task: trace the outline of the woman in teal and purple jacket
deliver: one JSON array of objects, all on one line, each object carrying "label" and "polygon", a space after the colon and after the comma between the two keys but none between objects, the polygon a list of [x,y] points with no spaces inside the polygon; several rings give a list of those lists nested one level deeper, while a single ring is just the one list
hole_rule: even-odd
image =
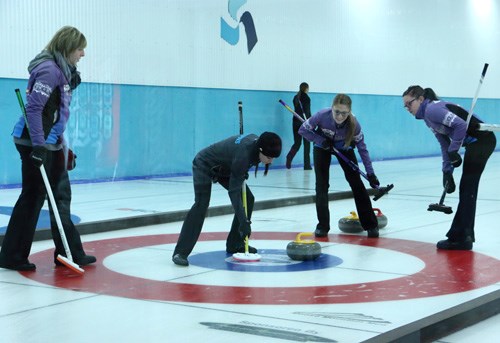
[{"label": "woman in teal and purple jacket", "polygon": [[[72,92],[80,83],[80,77],[76,67],[77,62],[85,55],[84,50],[87,44],[85,36],[74,27],[66,26],[58,30],[45,49],[30,62],[28,69],[30,75],[26,91],[27,97],[26,115],[27,123],[22,115],[15,126],[12,134],[16,148],[20,154],[22,173],[22,191],[13,209],[0,252],[0,267],[15,270],[35,270],[36,266],[28,260],[39,215],[45,201],[47,194],[39,167],[45,168],[50,182],[63,227],[74,262],[81,266],[87,265],[96,261],[96,257],[85,254],[79,234],[72,221],[70,212],[71,192],[68,170],[74,168],[74,163],[68,163],[68,149],[65,144],[63,135],[69,118],[69,109]],[[52,236],[55,244],[54,261],[56,265],[61,264],[55,257],[59,255],[66,256],[65,251],[50,204],[49,205]]]}]

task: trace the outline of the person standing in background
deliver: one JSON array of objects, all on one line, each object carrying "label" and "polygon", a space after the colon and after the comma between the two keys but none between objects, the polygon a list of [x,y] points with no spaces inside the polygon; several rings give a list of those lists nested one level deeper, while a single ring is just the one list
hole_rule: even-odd
[{"label": "person standing in background", "polygon": [[[85,254],[79,234],[72,221],[70,212],[71,192],[68,170],[74,167],[74,156],[67,147],[63,137],[70,114],[69,109],[72,93],[81,81],[76,65],[85,54],[84,50],[87,44],[85,36],[75,27],[65,26],[58,30],[44,50],[29,63],[28,70],[30,74],[27,89],[26,123],[24,116],[19,119],[13,130],[14,143],[20,155],[22,171],[22,190],[11,215],[0,252],[0,267],[15,270],[35,270],[37,266],[28,260],[40,212],[47,195],[40,168],[45,168],[61,218],[64,230],[74,262],[83,267],[96,261],[96,257]],[[56,255],[67,256],[59,233],[51,205],[49,204],[52,237],[55,244],[54,263],[60,265]]]},{"label": "person standing in background", "polygon": [[[298,131],[302,123],[299,119],[293,117],[292,127],[294,140],[294,143],[291,148],[286,157],[286,168],[290,170],[294,158],[301,146],[302,140],[304,143],[304,170],[311,170],[310,155],[310,142],[299,134]],[[311,100],[307,93],[309,92],[309,85],[305,82],[300,84],[298,93],[293,98],[294,111],[306,120],[311,117]]]}]

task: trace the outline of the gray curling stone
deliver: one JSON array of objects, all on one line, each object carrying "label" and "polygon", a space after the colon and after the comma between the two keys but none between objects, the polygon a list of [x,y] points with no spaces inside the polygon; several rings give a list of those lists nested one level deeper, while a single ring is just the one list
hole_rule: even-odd
[{"label": "gray curling stone", "polygon": [[[349,216],[344,217],[339,220],[339,228],[342,232],[349,233],[359,233],[363,232],[363,228],[361,226],[358,215],[355,211],[351,211]],[[382,213],[380,209],[374,207],[374,211],[378,222],[378,228],[381,229],[387,226],[388,220],[386,216]]]},{"label": "gray curling stone", "polygon": [[301,236],[313,236],[313,233],[299,233],[294,241],[290,242],[287,246],[287,254],[292,260],[303,261],[314,260],[318,258],[321,254],[321,245],[313,240],[303,240]]},{"label": "gray curling stone", "polygon": [[388,218],[382,213],[380,209],[376,208],[374,208],[372,209],[376,212],[376,216],[378,221],[378,228],[381,229],[387,226],[388,222]]},{"label": "gray curling stone", "polygon": [[355,211],[351,211],[349,216],[344,217],[340,219],[338,224],[341,231],[347,233],[359,233],[363,231],[363,229],[361,226],[358,215]]}]

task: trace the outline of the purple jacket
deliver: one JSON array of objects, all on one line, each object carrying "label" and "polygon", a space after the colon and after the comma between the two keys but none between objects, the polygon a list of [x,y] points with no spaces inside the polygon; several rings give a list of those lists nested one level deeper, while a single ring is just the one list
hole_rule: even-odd
[{"label": "purple jacket", "polygon": [[466,121],[446,107],[452,103],[440,100],[436,101],[431,101],[427,99],[422,102],[422,103],[418,111],[414,117],[419,120],[423,119],[427,125],[436,137],[441,147],[442,157],[443,158],[442,167],[443,172],[450,172],[453,170],[447,153],[453,151],[458,151],[463,140],[465,139],[467,131]]},{"label": "purple jacket", "polygon": [[[27,103],[26,110],[32,145],[59,144],[63,142],[63,134],[69,118],[69,107],[72,93],[69,85],[63,73],[54,60],[48,60],[41,63],[31,71],[27,89]],[[14,128],[12,133],[16,142],[22,144],[26,142],[25,119],[21,116]],[[54,104],[59,107],[53,109]],[[54,97],[49,102],[51,95]]]},{"label": "purple jacket", "polygon": [[[313,131],[317,128],[321,129],[326,136],[333,140],[335,147],[339,150],[345,149],[344,147],[347,134],[347,119],[342,125],[337,125],[334,120],[331,107],[319,111],[303,123],[299,129],[299,134],[309,141],[313,142],[316,146],[321,147],[321,145],[327,139]],[[355,128],[353,142],[355,145],[361,158],[367,174],[374,174],[374,170],[372,164],[366,145],[364,141],[364,136],[359,123],[355,117]]]}]

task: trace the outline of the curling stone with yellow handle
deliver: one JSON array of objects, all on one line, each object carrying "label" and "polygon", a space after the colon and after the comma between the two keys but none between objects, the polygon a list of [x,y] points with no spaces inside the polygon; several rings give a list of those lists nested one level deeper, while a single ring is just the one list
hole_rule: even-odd
[{"label": "curling stone with yellow handle", "polygon": [[349,216],[344,217],[340,219],[338,224],[341,231],[347,233],[359,233],[363,231],[363,229],[361,226],[358,215],[355,211],[351,211]]},{"label": "curling stone with yellow handle", "polygon": [[[344,217],[339,220],[339,228],[342,232],[349,233],[360,233],[364,231],[362,227],[358,216],[355,211],[351,211],[349,216]],[[373,208],[378,222],[378,228],[381,229],[387,226],[388,220],[386,216],[382,213],[380,209],[376,208]]]},{"label": "curling stone with yellow handle", "polygon": [[303,236],[313,236],[313,233],[298,233],[294,241],[290,242],[287,246],[287,255],[293,260],[301,261],[314,260],[318,258],[321,254],[321,245],[313,240],[309,239],[302,239]]}]

